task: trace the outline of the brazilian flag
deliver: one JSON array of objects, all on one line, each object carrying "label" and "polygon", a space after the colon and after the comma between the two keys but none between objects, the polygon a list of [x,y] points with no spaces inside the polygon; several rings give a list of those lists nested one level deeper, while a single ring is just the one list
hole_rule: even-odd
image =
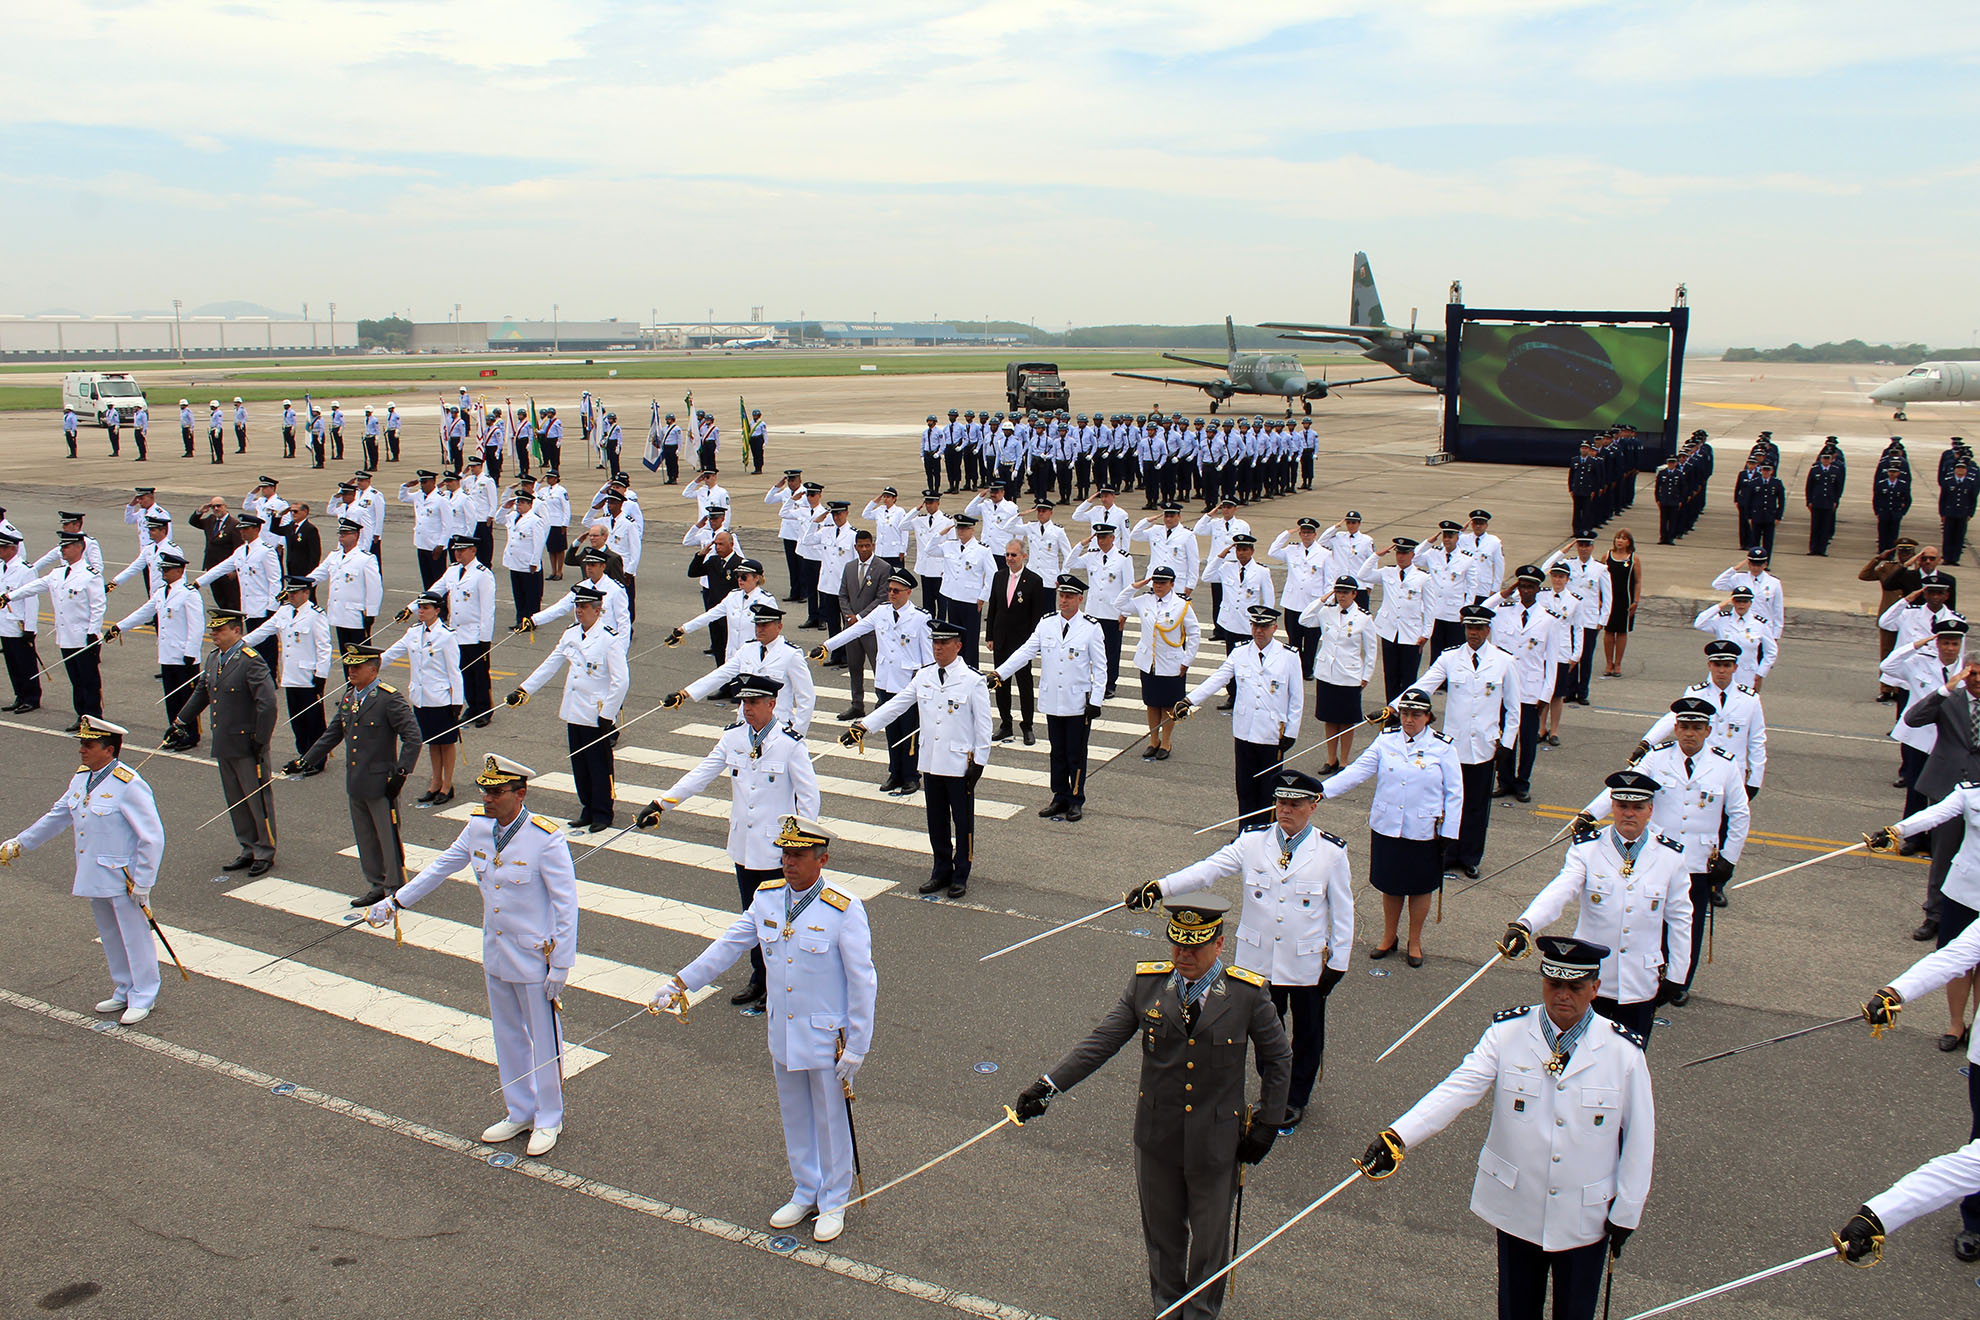
[{"label": "brazilian flag", "polygon": [[749,440],[751,427],[749,414],[744,397],[739,394],[739,410],[740,422],[739,443],[742,453],[747,456],[749,449]]},{"label": "brazilian flag", "polygon": [[541,427],[533,397],[528,395],[527,399],[531,434],[531,450],[534,458],[539,465],[543,463],[543,458],[540,440],[541,432]]}]

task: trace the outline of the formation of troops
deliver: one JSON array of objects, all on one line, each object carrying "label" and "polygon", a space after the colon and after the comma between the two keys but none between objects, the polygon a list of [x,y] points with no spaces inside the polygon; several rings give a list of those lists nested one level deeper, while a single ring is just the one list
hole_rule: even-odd
[{"label": "formation of troops", "polygon": [[[1358,511],[1256,524],[1263,499],[1311,486],[1316,445],[1309,423],[1143,416],[930,415],[919,447],[928,481],[916,508],[891,487],[843,498],[788,468],[761,498],[776,510],[787,583],[739,544],[710,417],[689,437],[656,409],[643,466],[673,485],[681,446],[696,444],[677,567],[698,580],[701,607],[642,650],[632,645],[648,513],[618,458],[617,417],[585,396],[579,415],[605,476],[575,496],[557,477],[553,408],[471,413],[464,389],[443,435],[463,447],[400,488],[411,544],[386,547],[387,498],[371,485],[372,452],[328,504],[337,545],[326,553],[267,474],[235,508],[217,496],[194,515],[199,573],[151,487],[131,497],[135,557],[118,573],[75,511],[40,560],[0,509],[0,633],[18,714],[39,707],[38,596],[50,597],[82,765],[51,809],[0,846],[0,863],[73,832],[77,896],[90,898],[112,985],[97,1010],[135,1024],[156,1009],[162,983],[150,900],[166,845],[153,793],[104,709],[100,645],[153,626],[169,748],[210,747],[240,854],[226,868],[259,877],[275,865],[278,712],[294,748],[281,773],[306,780],[341,751],[360,882],[352,915],[382,928],[465,867],[483,894],[483,960],[505,1111],[481,1136],[547,1154],[565,1127],[561,998],[579,951],[574,834],[658,829],[669,811],[725,782],[738,917],[653,997],[653,1009],[685,1016],[692,995],[746,956],[752,971],[730,1002],[765,1019],[793,1189],[768,1223],[833,1241],[860,1200],[850,1086],[873,1047],[877,977],[867,910],[832,880],[813,749],[833,724],[846,747],[885,753],[884,794],[924,797],[931,869],[920,893],[960,900],[982,882],[975,793],[1000,744],[1048,739],[1050,796],[1036,815],[1069,826],[1134,787],[1094,776],[1129,753],[1158,775],[1184,722],[1230,719],[1233,817],[1206,855],[1126,889],[1122,908],[1165,911],[1169,958],[1139,963],[1107,1016],[1015,1098],[1005,1122],[1029,1123],[1138,1036],[1142,1077],[1134,1140],[1155,1311],[1210,1318],[1221,1306],[1240,1174],[1304,1121],[1323,1084],[1327,1005],[1355,950],[1354,869],[1362,857],[1383,913],[1365,956],[1424,966],[1424,918],[1449,880],[1478,878],[1490,852],[1491,799],[1525,800],[1566,706],[1587,703],[1595,639],[1616,606],[1593,528],[1631,507],[1637,437],[1601,436],[1569,472],[1577,534],[1540,563],[1508,563],[1486,508],[1372,536]],[[1471,1209],[1498,1231],[1500,1315],[1587,1317],[1648,1200],[1656,1140],[1649,1044],[1657,1011],[1688,1003],[1758,809],[1768,759],[1761,687],[1779,658],[1786,592],[1770,568],[1778,454],[1764,436],[1740,488],[1743,555],[1713,580],[1698,669],[1565,829],[1553,877],[1533,886],[1488,957],[1539,960],[1539,1003],[1500,1012],[1452,1074],[1374,1137],[1352,1176],[1381,1181],[1468,1106],[1492,1098]],[[1884,682],[1900,702],[1907,813],[1865,846],[1932,851],[1924,933],[1939,949],[1872,995],[1863,1015],[1879,1031],[1921,995],[1947,986],[1951,1050],[1967,1044],[1965,991],[1980,958],[1980,872],[1964,833],[1980,816],[1980,672],[1936,557],[1886,610]],[[529,809],[532,767],[495,752],[466,759],[481,801],[451,844],[415,874],[407,864],[400,796],[425,755],[425,809],[451,802],[464,739],[506,739],[553,680],[577,809],[562,822]],[[1835,1234],[1837,1253],[1859,1260],[1908,1219],[1964,1196],[1959,1257],[1980,1260],[1980,1141],[1869,1199]],[[613,752],[632,724],[706,700],[734,706],[704,758],[621,823]],[[1685,534],[1702,504],[1712,456],[1701,433],[1656,476],[1665,539]],[[708,663],[692,682],[635,697],[634,661],[705,631]],[[1096,765],[1089,738],[1122,683],[1132,684],[1148,733]],[[555,628],[541,662],[496,702],[489,658],[500,646]],[[1369,790],[1367,851],[1315,823],[1321,802]],[[852,705],[822,713],[816,675],[849,670]],[[420,592],[388,600],[382,559],[417,568]],[[145,601],[112,623],[107,594],[142,580]],[[340,447],[336,405],[325,435],[304,440],[319,461]],[[745,464],[762,470],[761,414],[744,433]],[[786,636],[786,606],[802,607],[810,646]],[[1957,443],[1941,489],[1972,479]],[[579,570],[561,598],[542,604],[567,561]],[[1896,441],[1878,482],[1908,473]],[[513,452],[514,485],[489,472]],[[1573,908],[1572,936],[1544,935]]]}]

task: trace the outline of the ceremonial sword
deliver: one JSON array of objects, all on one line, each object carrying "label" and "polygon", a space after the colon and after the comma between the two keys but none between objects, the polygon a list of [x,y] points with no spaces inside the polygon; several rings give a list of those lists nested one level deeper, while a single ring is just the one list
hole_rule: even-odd
[{"label": "ceremonial sword", "polygon": [[1837,1257],[1837,1248],[1829,1246],[1800,1257],[1690,1295],[1629,1317],[1628,1320],[1644,1320],[1671,1312],[1701,1300],[1724,1294],[1762,1280],[1794,1270],[1820,1259]]},{"label": "ceremonial sword", "polygon": [[1079,926],[1115,911],[1125,909],[1125,902],[1117,902],[1073,920],[1062,923],[1047,930],[1012,944],[979,958],[979,962],[986,962],[1022,948],[1061,932]]},{"label": "ceremonial sword", "polygon": [[[841,1081],[857,1185],[863,1195],[865,1190],[861,1160],[853,1111],[853,1103],[856,1098],[849,1080],[842,1077]],[[843,1056],[845,1044],[845,1033],[843,1028],[838,1028],[834,1063]]]},{"label": "ceremonial sword", "polygon": [[1311,751],[1330,745],[1370,724],[1380,723],[1386,719],[1390,711],[1386,706],[1383,710],[1371,714],[1358,724],[1353,725],[1326,739],[1296,751],[1279,762],[1256,773],[1253,778],[1261,777],[1279,769]]},{"label": "ceremonial sword", "polygon": [[1272,1232],[1197,1285],[1172,1304],[1157,1314],[1155,1320],[1163,1320],[1211,1285],[1231,1272],[1238,1265],[1300,1222],[1364,1175],[1358,1167],[1355,1171]]},{"label": "ceremonial sword", "polygon": [[1470,976],[1374,1060],[1379,1063],[1404,1044],[1496,964],[1507,959],[1504,951],[1497,951],[1495,955]]},{"label": "ceremonial sword", "polygon": [[921,1174],[991,1135],[1007,1125],[1024,1126],[1024,1121],[1018,1118],[1014,1110],[1008,1105],[1003,1107],[1005,1116],[982,1131],[903,1175],[848,1201],[844,1208],[860,1203]]},{"label": "ceremonial sword", "polygon": [[1544,844],[1528,853],[1472,881],[1452,894],[1453,899],[1485,882],[1536,857],[1552,848],[1570,831],[1573,821],[1571,820]]},{"label": "ceremonial sword", "polygon": [[[1850,1023],[1865,1020],[1859,1011],[1840,1018],[1754,1042],[1692,1060],[1680,1066],[1689,1067],[1769,1046]],[[1887,1024],[1872,1024],[1873,1034],[1881,1036],[1883,1030],[1887,1029]]]},{"label": "ceremonial sword", "polygon": [[[644,1015],[670,1015],[683,1022],[687,1021],[687,1007],[683,1001],[681,1008],[663,1007],[656,1003],[650,1003],[639,1008],[624,1018],[601,1030],[574,1045],[560,1046],[558,1056],[534,1067],[514,1079],[518,1082],[533,1075],[537,1071],[554,1063],[561,1067],[564,1053],[583,1049],[603,1036],[627,1024]],[[500,1094],[508,1082],[488,1093],[492,1095]]]},{"label": "ceremonial sword", "polygon": [[190,982],[189,973],[177,956],[164,932],[157,922],[147,904],[137,898],[136,887],[129,866],[120,867],[126,881],[127,893],[136,901],[158,939],[164,946],[180,972],[183,981]]},{"label": "ceremonial sword", "polygon": [[1864,841],[1839,848],[1795,864],[1742,881],[1730,886],[1729,890],[1737,890],[1777,876],[1784,875],[1843,855],[1868,849],[1869,845]]}]

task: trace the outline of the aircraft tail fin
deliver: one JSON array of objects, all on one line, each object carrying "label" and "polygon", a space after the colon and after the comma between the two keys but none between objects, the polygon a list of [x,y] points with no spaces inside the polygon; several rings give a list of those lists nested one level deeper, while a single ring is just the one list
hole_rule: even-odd
[{"label": "aircraft tail fin", "polygon": [[1349,324],[1359,326],[1382,326],[1387,325],[1366,252],[1356,252],[1354,260]]},{"label": "aircraft tail fin", "polygon": [[1233,318],[1227,314],[1226,320],[1227,338],[1230,358],[1235,359],[1238,352]]}]

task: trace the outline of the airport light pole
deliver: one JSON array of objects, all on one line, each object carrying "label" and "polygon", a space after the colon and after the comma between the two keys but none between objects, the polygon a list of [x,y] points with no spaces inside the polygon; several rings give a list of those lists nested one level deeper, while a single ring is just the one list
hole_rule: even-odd
[{"label": "airport light pole", "polygon": [[454,320],[456,327],[456,353],[464,352],[464,335],[461,324],[461,304],[457,302],[453,306]]},{"label": "airport light pole", "polygon": [[329,353],[334,358],[336,349],[335,340],[335,319],[337,304],[333,301],[328,303],[329,315]]},{"label": "airport light pole", "polygon": [[558,303],[553,303],[553,355],[560,353],[560,334],[559,325],[560,307]]},{"label": "airport light pole", "polygon": [[182,366],[185,361],[181,315],[183,303],[181,299],[173,299],[175,329],[175,338],[179,361]]}]

